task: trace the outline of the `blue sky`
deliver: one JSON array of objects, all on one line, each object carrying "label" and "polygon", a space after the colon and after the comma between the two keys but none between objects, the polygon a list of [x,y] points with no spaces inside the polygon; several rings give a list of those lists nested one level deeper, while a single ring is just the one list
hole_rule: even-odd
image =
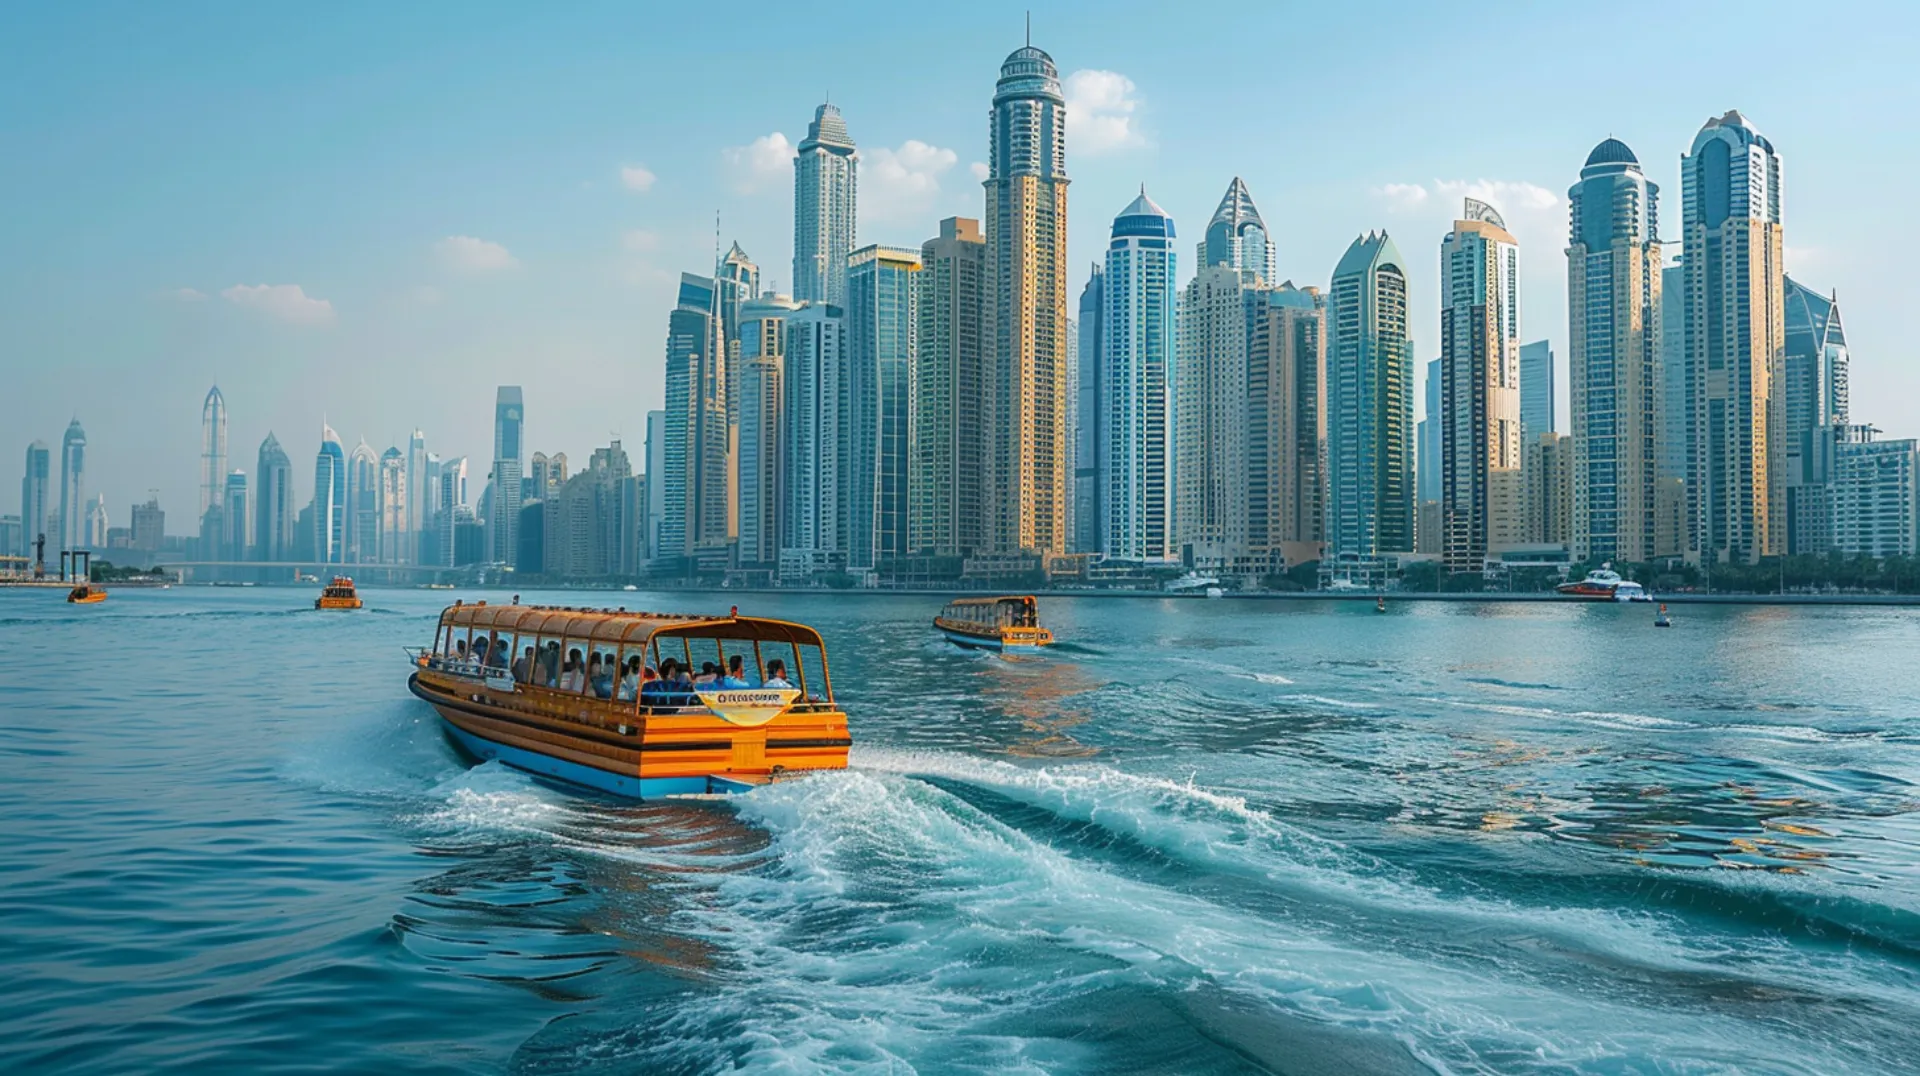
[{"label": "blue sky", "polygon": [[[441,455],[487,456],[494,385],[526,385],[529,448],[582,457],[617,433],[637,455],[647,409],[658,406],[665,320],[678,272],[711,269],[715,215],[783,291],[791,275],[790,148],[825,94],[842,107],[862,154],[860,241],[918,246],[946,215],[979,216],[988,105],[1000,60],[1021,42],[1023,5],[985,2],[941,13],[916,5],[506,5],[11,5],[0,18],[0,441],[10,476],[28,440],[55,442],[74,413],[91,437],[89,486],[107,494],[114,523],[156,488],[176,533],[192,529],[200,398],[217,381],[230,402],[234,464],[246,468],[270,428],[307,473],[323,415],[347,438],[385,449],[418,425]],[[1679,237],[1678,159],[1703,121],[1737,106],[1771,138],[1785,159],[1788,269],[1814,288],[1839,290],[1853,350],[1854,415],[1896,436],[1920,434],[1920,399],[1904,253],[1915,230],[1915,5],[1625,4],[1053,5],[1034,8],[1034,42],[1051,51],[1068,83],[1074,296],[1118,211],[1141,185],[1177,219],[1184,257],[1231,177],[1244,176],[1275,235],[1282,276],[1321,286],[1346,244],[1367,228],[1388,228],[1412,267],[1418,357],[1434,354],[1438,245],[1465,192],[1496,203],[1523,244],[1522,334],[1552,339],[1565,370],[1565,195],[1590,147],[1610,134],[1629,142],[1662,190],[1663,233]]]}]

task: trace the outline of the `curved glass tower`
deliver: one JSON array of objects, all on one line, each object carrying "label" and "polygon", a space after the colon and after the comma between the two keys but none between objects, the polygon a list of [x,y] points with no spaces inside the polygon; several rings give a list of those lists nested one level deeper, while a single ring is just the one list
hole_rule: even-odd
[{"label": "curved glass tower", "polygon": [[826,102],[819,106],[795,157],[795,234],[793,260],[794,299],[804,302],[813,301],[845,306],[846,258],[854,248],[856,239],[857,177],[858,160],[855,145],[838,108]]},{"label": "curved glass tower", "polygon": [[1203,239],[1197,246],[1198,269],[1224,264],[1234,269],[1253,272],[1263,283],[1272,284],[1275,278],[1275,254],[1270,235],[1243,180],[1235,176],[1207,226]]},{"label": "curved glass tower", "polygon": [[1572,447],[1572,558],[1642,562],[1680,551],[1658,548],[1656,493],[1660,462],[1662,387],[1662,276],[1658,224],[1658,186],[1647,180],[1633,152],[1623,143],[1610,137],[1594,148],[1569,192],[1570,220],[1568,263]]},{"label": "curved glass tower", "polygon": [[1172,531],[1173,489],[1170,479],[1170,455],[1173,446],[1170,377],[1175,341],[1176,232],[1173,219],[1143,192],[1113,222],[1102,286],[1099,416],[1082,415],[1082,421],[1096,420],[1102,436],[1097,447],[1100,486],[1098,502],[1103,510],[1100,551],[1110,558],[1131,561],[1163,561],[1175,556]]},{"label": "curved glass tower", "polygon": [[1402,257],[1386,232],[1358,237],[1333,270],[1328,303],[1327,392],[1328,488],[1327,541],[1332,554],[1363,558],[1413,550],[1412,358],[1407,326],[1407,277]]},{"label": "curved glass tower", "polygon": [[993,100],[984,227],[988,246],[985,315],[994,406],[988,469],[992,492],[989,500],[990,544],[1001,552],[1064,553],[1067,545],[1070,434],[1066,427],[1068,380],[1067,231],[1066,108],[1055,64],[1045,51],[1028,45],[1014,51],[1003,64]]},{"label": "curved glass tower", "polygon": [[323,422],[322,442],[316,456],[315,482],[312,518],[314,529],[314,555],[317,562],[330,564],[345,563],[348,506],[347,487],[348,470],[346,453],[335,431]]},{"label": "curved glass tower", "polygon": [[223,395],[216,385],[210,389],[203,404],[202,428],[202,452],[200,482],[200,501],[197,518],[204,518],[209,509],[223,505],[225,497],[228,422],[226,406]]},{"label": "curved glass tower", "polygon": [[58,543],[61,550],[79,549],[83,541],[84,519],[84,483],[86,436],[76,416],[70,423],[62,438],[61,475]]}]

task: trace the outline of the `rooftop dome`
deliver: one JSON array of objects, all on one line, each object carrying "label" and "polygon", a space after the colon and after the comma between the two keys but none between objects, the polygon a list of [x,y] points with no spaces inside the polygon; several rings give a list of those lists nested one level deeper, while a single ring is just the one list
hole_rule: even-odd
[{"label": "rooftop dome", "polygon": [[1048,78],[1057,78],[1057,70],[1050,56],[1043,50],[1030,45],[1025,45],[1011,53],[1003,64],[1002,77],[1041,74]]},{"label": "rooftop dome", "polygon": [[1587,167],[1605,164],[1629,164],[1638,165],[1637,157],[1626,144],[1617,139],[1609,137],[1595,147],[1585,162]]},{"label": "rooftop dome", "polygon": [[1140,194],[1118,215],[1122,217],[1135,216],[1145,216],[1168,217],[1167,213],[1147,196],[1142,188]]}]

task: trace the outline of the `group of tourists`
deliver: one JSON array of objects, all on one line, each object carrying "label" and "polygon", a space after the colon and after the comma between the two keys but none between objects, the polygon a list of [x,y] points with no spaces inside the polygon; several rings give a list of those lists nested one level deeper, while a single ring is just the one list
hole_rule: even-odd
[{"label": "group of tourists", "polygon": [[496,637],[478,636],[470,647],[465,639],[454,639],[444,657],[453,664],[477,668],[483,672],[510,672],[514,682],[615,701],[646,701],[651,705],[685,705],[673,696],[690,696],[707,691],[793,688],[781,659],[766,662],[766,677],[757,685],[747,675],[743,655],[731,655],[724,669],[708,660],[695,673],[692,663],[669,657],[662,660],[658,668],[645,664],[640,654],[629,654],[623,662],[614,652],[584,654],[580,648],[568,648],[563,657],[561,643],[551,639],[542,646],[529,645],[508,665],[510,645]]}]

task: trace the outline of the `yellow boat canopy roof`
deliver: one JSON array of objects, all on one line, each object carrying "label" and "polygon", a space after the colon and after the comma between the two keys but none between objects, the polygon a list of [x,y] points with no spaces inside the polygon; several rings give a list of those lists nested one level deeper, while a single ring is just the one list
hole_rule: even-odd
[{"label": "yellow boat canopy roof", "polygon": [[732,615],[709,616],[600,609],[511,605],[492,606],[481,602],[472,605],[457,603],[442,612],[441,625],[451,627],[470,627],[476,630],[567,638],[584,642],[621,645],[640,644],[655,636],[772,641],[802,646],[823,646],[818,633],[805,625],[779,620]]}]

